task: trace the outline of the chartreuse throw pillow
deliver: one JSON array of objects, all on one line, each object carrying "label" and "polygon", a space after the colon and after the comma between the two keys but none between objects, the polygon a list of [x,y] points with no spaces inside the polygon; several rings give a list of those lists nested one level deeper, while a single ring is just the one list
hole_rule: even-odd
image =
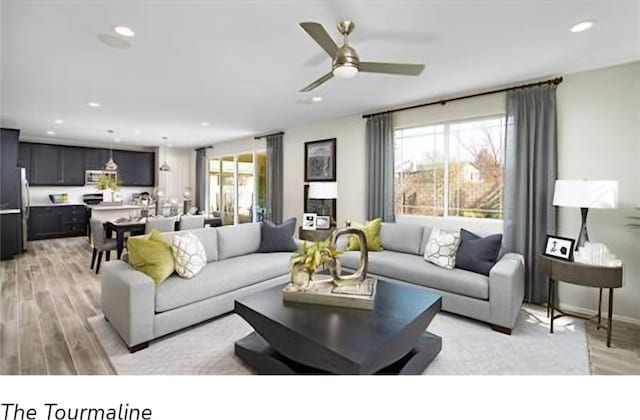
[{"label": "chartreuse throw pillow", "polygon": [[127,246],[129,254],[129,262],[131,266],[137,270],[146,274],[153,279],[156,285],[160,285],[165,280],[174,272],[175,267],[174,260],[170,246],[161,234],[157,230],[153,230],[147,238],[141,237],[130,237],[127,241]]},{"label": "chartreuse throw pillow", "polygon": [[[380,232],[382,220],[378,218],[367,222],[364,226],[353,222],[350,227],[360,229],[364,232],[368,251],[382,251],[383,249],[382,244],[381,246]],[[360,249],[360,241],[357,235],[350,235],[348,250],[355,251]]]}]

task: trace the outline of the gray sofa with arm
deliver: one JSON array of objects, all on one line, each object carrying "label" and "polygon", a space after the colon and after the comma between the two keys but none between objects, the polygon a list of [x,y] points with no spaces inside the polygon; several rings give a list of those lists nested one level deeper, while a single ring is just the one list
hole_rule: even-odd
[{"label": "gray sofa with arm", "polygon": [[[423,256],[432,228],[427,226],[411,224],[383,223],[380,233],[383,251],[368,253],[368,273],[377,277],[394,281],[401,281],[426,288],[442,296],[443,311],[459,314],[489,323],[497,331],[510,334],[513,327],[524,297],[524,260],[521,255],[512,253],[503,254],[493,267],[488,276],[456,268],[452,270],[439,267],[424,260]],[[340,256],[342,267],[356,270],[360,254],[356,251],[348,251]],[[345,245],[340,237],[338,247]]]},{"label": "gray sofa with arm", "polygon": [[[235,299],[287,282],[289,278],[289,264],[291,253],[257,253],[261,238],[261,230],[259,222],[234,226],[191,230],[203,243],[207,257],[207,264],[199,274],[190,279],[184,279],[174,274],[157,287],[147,275],[134,269],[125,261],[112,261],[105,264],[101,270],[102,283],[102,308],[104,315],[132,352],[147,347],[149,341],[220,315],[232,311]],[[162,234],[168,239],[181,231]]]}]

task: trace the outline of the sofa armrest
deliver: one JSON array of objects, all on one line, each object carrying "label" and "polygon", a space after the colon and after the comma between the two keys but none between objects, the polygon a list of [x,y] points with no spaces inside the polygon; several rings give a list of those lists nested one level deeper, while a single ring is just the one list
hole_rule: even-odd
[{"label": "sofa armrest", "polygon": [[516,318],[521,307],[524,296],[524,259],[522,255],[514,253],[507,253],[494,265],[489,274],[489,296],[491,315],[491,324],[510,329],[514,326]]},{"label": "sofa armrest", "polygon": [[102,309],[105,316],[110,323],[129,347],[148,342],[154,338],[155,294],[155,284],[152,279],[145,274],[134,269],[128,264],[122,261],[112,261],[104,264],[101,270],[101,295]]}]

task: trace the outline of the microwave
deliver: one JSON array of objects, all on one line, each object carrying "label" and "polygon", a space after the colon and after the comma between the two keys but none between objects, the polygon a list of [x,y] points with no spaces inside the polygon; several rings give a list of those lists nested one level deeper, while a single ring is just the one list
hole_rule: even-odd
[{"label": "microwave", "polygon": [[101,170],[86,170],[85,173],[85,185],[95,185],[101,175],[106,175],[112,177],[117,181],[117,171]]}]

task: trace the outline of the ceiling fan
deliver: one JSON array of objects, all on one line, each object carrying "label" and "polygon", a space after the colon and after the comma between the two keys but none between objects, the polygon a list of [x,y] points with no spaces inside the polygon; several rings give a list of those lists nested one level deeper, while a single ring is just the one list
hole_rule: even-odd
[{"label": "ceiling fan", "polygon": [[338,30],[344,37],[343,45],[339,47],[337,45],[321,24],[314,22],[304,22],[300,23],[301,28],[307,32],[324,50],[332,58],[332,70],[307,86],[301,89],[300,92],[309,92],[329,80],[335,76],[344,79],[349,79],[353,78],[360,72],[416,76],[421,74],[425,66],[421,64],[387,63],[381,62],[367,62],[361,61],[356,50],[348,44],[348,36],[355,28],[354,22],[350,21],[342,21],[337,26]]}]

